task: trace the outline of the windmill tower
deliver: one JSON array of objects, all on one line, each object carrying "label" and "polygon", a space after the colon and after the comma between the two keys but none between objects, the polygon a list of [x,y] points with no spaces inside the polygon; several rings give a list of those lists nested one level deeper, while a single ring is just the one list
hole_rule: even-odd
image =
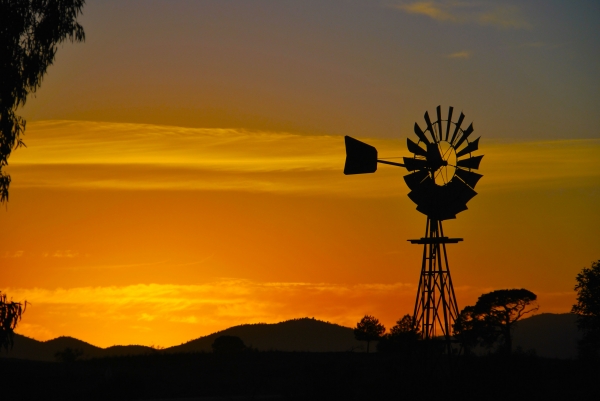
[{"label": "windmill tower", "polygon": [[410,172],[403,177],[410,190],[408,196],[417,205],[416,209],[427,217],[424,238],[408,240],[423,247],[423,255],[419,282],[413,316],[413,326],[420,331],[424,339],[431,339],[438,336],[444,336],[449,343],[453,324],[459,313],[449,268],[446,245],[460,242],[463,238],[450,238],[444,235],[442,221],[456,218],[457,214],[467,209],[466,203],[477,194],[474,189],[482,175],[472,171],[478,169],[483,156],[474,156],[473,153],[478,150],[479,138],[472,141],[468,140],[474,130],[472,123],[463,131],[462,124],[465,116],[462,112],[456,122],[452,121],[453,107],[450,107],[446,120],[442,118],[440,105],[436,108],[437,120],[432,122],[428,112],[424,114],[425,130],[415,123],[414,129],[418,142],[407,138],[407,146],[413,157],[403,157],[403,163],[399,163],[378,159],[377,151],[374,147],[350,137],[345,136],[346,152],[346,162],[344,170],[345,175],[372,173],[376,171],[378,163],[404,167]]}]

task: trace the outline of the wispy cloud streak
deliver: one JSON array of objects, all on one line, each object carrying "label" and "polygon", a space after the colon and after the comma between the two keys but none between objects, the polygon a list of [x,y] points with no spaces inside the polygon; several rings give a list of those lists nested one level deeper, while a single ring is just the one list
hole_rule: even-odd
[{"label": "wispy cloud streak", "polygon": [[[366,313],[375,314],[389,327],[403,314],[411,313],[417,283],[378,283],[356,284],[305,282],[259,282],[242,279],[223,279],[203,284],[187,285],[163,284],[142,284],[125,286],[62,288],[53,289],[33,288],[9,288],[5,290],[15,299],[26,300],[31,303],[27,312],[27,324],[19,325],[18,332],[44,341],[59,335],[71,335],[84,339],[86,335],[75,331],[67,331],[70,327],[92,327],[118,328],[120,341],[134,341],[150,345],[159,338],[162,345],[171,345],[235,325],[251,323],[274,323],[300,317],[313,317],[351,327]],[[464,286],[455,288],[458,297],[462,303],[473,303],[479,295],[494,289]],[[572,298],[573,294],[542,294],[550,303],[545,311],[553,311],[552,299],[566,296]],[[106,346],[113,345],[108,341],[97,345]],[[389,308],[390,303],[398,307]]]},{"label": "wispy cloud streak", "polygon": [[[161,333],[164,342],[177,342],[168,336],[184,336],[187,330],[180,325],[190,325],[197,336],[239,324],[265,322],[273,323],[294,318],[308,316],[351,326],[360,314],[383,309],[383,305],[408,303],[414,295],[415,285],[410,283],[378,284],[355,284],[292,282],[269,282],[263,283],[240,279],[224,279],[213,282],[193,285],[145,284],[124,286],[45,289],[41,288],[10,288],[6,290],[13,298],[30,302],[28,326],[20,326],[20,334],[50,336],[54,333],[67,334],[52,320],[45,322],[34,314],[41,313],[45,316],[61,316],[61,323],[77,320],[77,327],[89,324],[123,326],[123,331],[132,330],[138,341],[145,341],[144,327],[157,332],[168,330],[170,334]],[[392,315],[389,320],[398,319]],[[192,338],[180,338],[187,341]]]},{"label": "wispy cloud streak", "polygon": [[[375,175],[347,177],[342,174],[345,157],[344,142],[341,136],[312,136],[267,132],[252,132],[240,130],[200,129],[134,124],[62,121],[32,123],[28,130],[28,148],[19,150],[11,160],[10,171],[13,176],[13,188],[26,187],[86,189],[239,191],[283,193],[324,194],[365,197],[384,197],[405,195],[406,189],[399,178],[406,170],[384,166]],[[600,178],[600,162],[596,156],[600,151],[600,139],[538,142],[484,142],[484,158],[480,170],[485,176],[480,185],[509,186],[542,186],[562,179],[565,185],[594,185]],[[399,156],[409,155],[403,140],[366,139],[380,150],[380,154]],[[466,51],[448,56],[456,58],[469,57]]]},{"label": "wispy cloud streak", "polygon": [[458,52],[452,53],[446,56],[449,58],[461,58],[466,59],[471,57],[471,53],[467,51],[462,51]]},{"label": "wispy cloud streak", "polygon": [[474,1],[413,1],[411,2],[403,2],[394,6],[396,8],[410,14],[422,15],[440,21],[444,21],[456,23],[476,23],[482,25],[489,25],[506,29],[517,29],[528,28],[531,26],[521,14],[519,8],[514,6],[490,2]]}]

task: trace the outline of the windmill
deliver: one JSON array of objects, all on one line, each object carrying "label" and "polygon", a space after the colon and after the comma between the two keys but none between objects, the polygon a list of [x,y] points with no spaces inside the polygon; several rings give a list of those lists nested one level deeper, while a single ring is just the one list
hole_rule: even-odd
[{"label": "windmill", "polygon": [[415,122],[414,129],[418,142],[407,138],[407,146],[413,157],[403,157],[403,164],[379,159],[376,148],[348,136],[345,137],[346,159],[344,174],[349,175],[375,172],[379,163],[403,167],[410,173],[403,177],[410,190],[408,197],[417,205],[416,209],[427,216],[425,236],[419,239],[408,240],[413,244],[423,245],[423,257],[413,316],[413,326],[420,331],[424,339],[431,339],[443,335],[449,344],[452,326],[459,313],[449,268],[446,245],[460,242],[463,238],[450,238],[444,235],[442,224],[444,220],[455,219],[457,214],[467,209],[466,203],[477,194],[474,189],[482,175],[472,171],[478,169],[483,156],[476,156],[472,154],[478,150],[479,138],[473,140],[469,139],[474,130],[472,123],[464,130],[462,126],[465,117],[462,111],[456,122],[452,121],[453,107],[450,107],[446,120],[442,118],[440,105],[436,108],[437,120],[432,122],[428,112],[424,113],[425,125],[424,130]]}]

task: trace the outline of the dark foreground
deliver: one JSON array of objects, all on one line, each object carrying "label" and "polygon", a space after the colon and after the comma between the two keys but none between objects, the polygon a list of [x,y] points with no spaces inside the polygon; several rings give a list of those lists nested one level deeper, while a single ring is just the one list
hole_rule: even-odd
[{"label": "dark foreground", "polygon": [[1,400],[148,400],[185,398],[214,400],[241,399],[337,399],[353,400],[472,399],[495,400],[524,399],[530,400],[567,399],[600,399],[600,369],[597,363],[584,363],[580,361],[547,359],[530,356],[516,356],[509,359],[496,357],[440,359],[429,361],[418,359],[412,361],[392,355],[349,353],[308,353],[253,352],[233,355],[203,354],[162,354],[107,358],[66,363],[39,362],[11,359],[0,360],[0,372],[2,383]]}]

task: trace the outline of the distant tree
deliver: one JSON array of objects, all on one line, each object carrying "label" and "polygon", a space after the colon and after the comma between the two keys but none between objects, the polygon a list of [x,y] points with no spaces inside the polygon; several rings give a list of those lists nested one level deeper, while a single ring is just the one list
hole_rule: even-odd
[{"label": "distant tree", "polygon": [[212,345],[213,352],[218,353],[226,354],[239,353],[245,351],[247,348],[241,338],[237,336],[223,335],[216,338]]},{"label": "distant tree", "polygon": [[6,294],[0,293],[0,351],[3,347],[7,352],[9,348],[12,348],[14,341],[14,330],[21,319],[22,315],[25,311],[27,303],[25,300],[24,304],[16,302],[11,301],[13,300],[8,301]]},{"label": "distant tree", "polygon": [[85,37],[83,28],[75,19],[81,13],[85,0],[0,0],[0,203],[8,202],[10,175],[3,173],[2,168],[7,165],[12,150],[24,145],[22,139],[27,121],[14,113],[18,107],[25,105],[28,94],[33,93],[40,87],[43,77],[54,60],[58,44],[68,39],[75,41],[83,41]]},{"label": "distant tree", "polygon": [[419,331],[414,327],[412,316],[407,314],[397,321],[388,334],[383,335],[377,345],[378,352],[399,353],[407,356],[413,353],[414,350],[420,337]]},{"label": "distant tree", "polygon": [[413,318],[411,315],[407,314],[397,321],[395,325],[390,329],[390,333],[392,336],[397,335],[405,335],[418,336],[419,332],[417,328],[414,327],[413,322]]},{"label": "distant tree", "polygon": [[385,329],[384,325],[379,322],[379,320],[374,317],[369,315],[365,315],[357,325],[354,331],[355,338],[359,341],[367,341],[367,353],[369,353],[370,342],[373,341],[379,340],[384,333]]},{"label": "distant tree", "polygon": [[579,349],[581,357],[597,357],[600,350],[600,260],[592,263],[590,268],[584,268],[576,277],[575,291],[577,292],[576,304],[572,308],[572,312],[578,315],[577,323],[579,330],[583,331],[584,335],[579,344]]},{"label": "distant tree", "polygon": [[512,338],[511,331],[516,323],[525,315],[539,309],[538,305],[534,306],[537,296],[533,293],[525,289],[508,289],[495,291],[481,295],[474,306],[468,306],[462,310],[453,327],[455,335],[467,349],[477,344],[490,348],[495,344],[500,343],[500,351],[507,354],[512,353]]}]

